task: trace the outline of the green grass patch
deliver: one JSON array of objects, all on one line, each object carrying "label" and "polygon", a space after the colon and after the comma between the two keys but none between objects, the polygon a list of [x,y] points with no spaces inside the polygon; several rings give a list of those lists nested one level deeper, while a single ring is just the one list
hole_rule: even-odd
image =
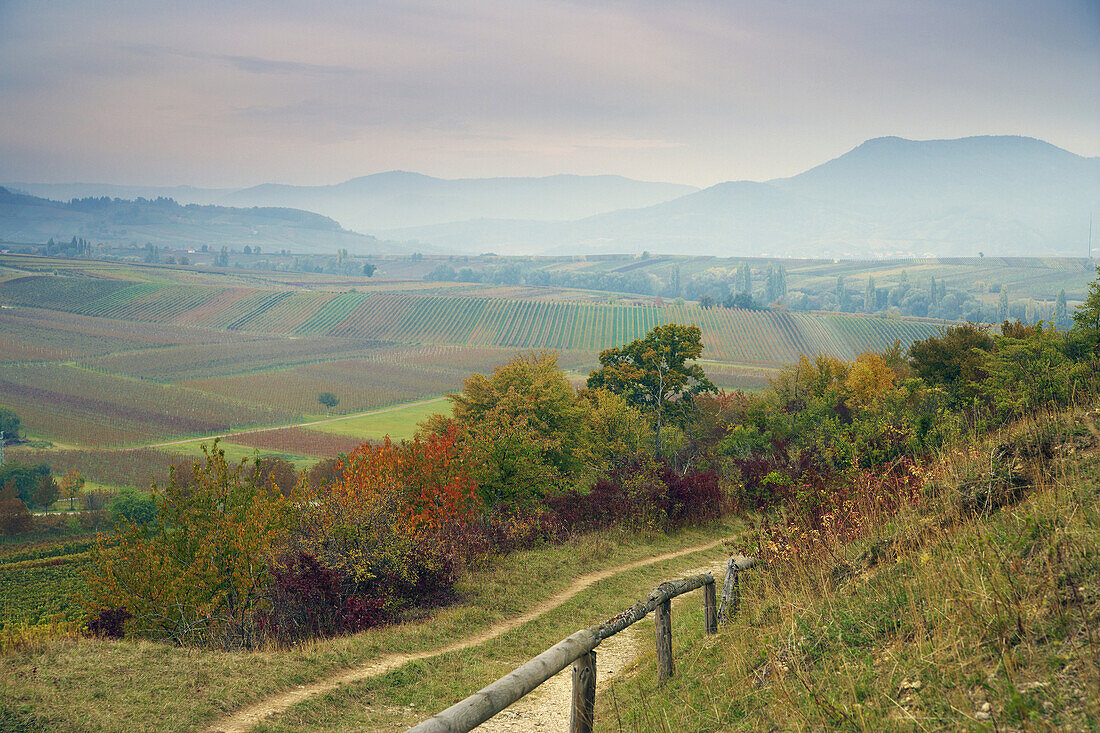
[{"label": "green grass patch", "polygon": [[311,426],[313,430],[333,433],[367,439],[379,439],[389,435],[394,441],[411,438],[415,432],[419,423],[438,413],[449,413],[450,405],[446,398],[441,397],[426,403],[402,406],[369,414]]},{"label": "green grass patch", "polygon": [[[225,451],[226,459],[232,464],[262,456],[278,456],[294,464],[297,470],[307,469],[317,462],[317,459],[293,454],[267,450],[263,450],[250,446],[237,444],[227,440],[218,440],[218,447]],[[212,448],[214,441],[209,439],[204,439],[166,446],[165,450],[195,459],[203,458],[203,447]]]}]

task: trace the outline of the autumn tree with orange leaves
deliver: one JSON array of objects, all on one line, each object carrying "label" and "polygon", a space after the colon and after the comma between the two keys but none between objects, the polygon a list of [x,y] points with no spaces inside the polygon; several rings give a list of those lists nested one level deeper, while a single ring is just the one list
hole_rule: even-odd
[{"label": "autumn tree with orange leaves", "polygon": [[156,519],[147,527],[133,524],[119,528],[109,541],[102,538],[94,548],[82,603],[91,616],[125,613],[127,631],[186,643],[201,643],[224,647],[252,646],[258,639],[256,621],[269,608],[268,585],[270,564],[283,552],[299,508],[295,501],[258,484],[255,478],[242,476],[242,465],[230,467],[216,441],[212,449],[204,451],[204,461],[193,464],[188,482],[173,471],[163,490],[154,489],[158,508]]},{"label": "autumn tree with orange leaves", "polygon": [[340,478],[319,490],[303,506],[302,523],[296,540],[298,551],[316,559],[325,568],[339,572],[349,587],[345,588],[346,595],[385,596],[388,604],[394,604],[424,588],[441,583],[452,570],[452,560],[439,536],[444,529],[472,521],[480,509],[476,486],[458,462],[454,429],[442,435],[430,435],[396,446],[388,438],[379,445],[363,444],[352,452],[342,464]]}]

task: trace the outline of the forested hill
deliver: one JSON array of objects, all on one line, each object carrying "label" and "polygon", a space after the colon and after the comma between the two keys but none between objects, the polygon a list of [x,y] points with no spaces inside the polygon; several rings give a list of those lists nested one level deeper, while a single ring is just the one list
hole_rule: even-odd
[{"label": "forested hill", "polygon": [[379,250],[379,242],[374,238],[343,230],[337,222],[323,215],[291,208],[267,207],[237,208],[209,205],[181,204],[170,198],[124,200],[106,197],[85,198],[62,202],[27,195],[0,187],[0,240],[11,242],[43,242],[51,238],[64,242],[73,237],[85,238],[96,243],[120,244],[134,242],[184,246],[208,244],[213,246],[259,244],[270,250],[285,247],[300,251],[335,251],[338,247],[360,252]]}]

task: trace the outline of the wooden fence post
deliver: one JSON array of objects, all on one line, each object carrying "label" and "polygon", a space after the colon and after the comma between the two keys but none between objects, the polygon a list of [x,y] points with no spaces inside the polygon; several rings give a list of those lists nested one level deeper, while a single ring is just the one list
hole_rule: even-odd
[{"label": "wooden fence post", "polygon": [[717,613],[715,585],[713,581],[706,584],[703,589],[704,595],[705,634],[713,634],[717,633],[718,622]]},{"label": "wooden fence post", "polygon": [[738,570],[735,559],[731,558],[728,563],[723,585],[721,604],[718,611],[718,623],[726,623],[733,614],[738,610],[739,602],[739,586]]},{"label": "wooden fence post", "polygon": [[671,602],[668,598],[657,606],[655,624],[656,647],[658,662],[659,681],[663,681],[674,675],[674,668],[672,650]]},{"label": "wooden fence post", "polygon": [[596,687],[596,654],[594,650],[582,655],[574,661],[572,669],[572,698],[569,733],[592,733],[594,725],[594,710]]}]

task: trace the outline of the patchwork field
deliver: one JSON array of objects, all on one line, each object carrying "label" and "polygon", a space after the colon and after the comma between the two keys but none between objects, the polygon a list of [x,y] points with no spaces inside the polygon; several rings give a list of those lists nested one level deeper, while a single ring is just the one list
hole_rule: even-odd
[{"label": "patchwork field", "polygon": [[[84,302],[79,294],[90,288],[81,279],[37,276],[0,283],[0,298],[15,305],[63,310],[86,315],[288,337],[322,337],[408,344],[444,344],[521,349],[583,350],[593,352],[641,337],[658,324],[695,323],[702,329],[709,359],[734,363],[767,364],[789,363],[803,353],[827,353],[848,359],[867,349],[883,349],[898,338],[905,344],[933,333],[941,323],[933,320],[881,318],[854,315],[741,310],[721,308],[702,309],[693,304],[643,305],[505,299],[496,297],[394,295],[385,293],[327,293],[209,288],[142,283],[117,289],[106,297]],[[67,293],[62,285],[68,280],[74,293]]]},{"label": "patchwork field", "polygon": [[[432,399],[456,390],[472,372],[488,372],[521,350],[553,350],[578,383],[596,363],[600,350],[638,338],[660,323],[697,323],[703,332],[705,366],[715,383],[728,388],[759,389],[776,369],[806,354],[824,353],[849,359],[866,350],[883,350],[899,339],[903,346],[934,333],[941,323],[927,319],[881,318],[843,314],[701,308],[692,303],[622,302],[587,291],[480,284],[335,278],[317,274],[203,270],[96,261],[2,255],[0,267],[0,402],[17,412],[29,437],[54,444],[52,450],[12,448],[11,453],[83,470],[89,479],[112,485],[143,485],[166,478],[168,465],[198,453],[198,441],[125,453],[134,469],[122,469],[113,449],[187,440],[258,428],[284,428],[234,436],[227,445],[235,456],[275,452],[302,463],[346,451],[361,439],[411,436],[417,423],[447,404],[440,402],[301,428],[294,425]],[[322,391],[334,393],[340,402],[330,411],[317,401]]]}]

